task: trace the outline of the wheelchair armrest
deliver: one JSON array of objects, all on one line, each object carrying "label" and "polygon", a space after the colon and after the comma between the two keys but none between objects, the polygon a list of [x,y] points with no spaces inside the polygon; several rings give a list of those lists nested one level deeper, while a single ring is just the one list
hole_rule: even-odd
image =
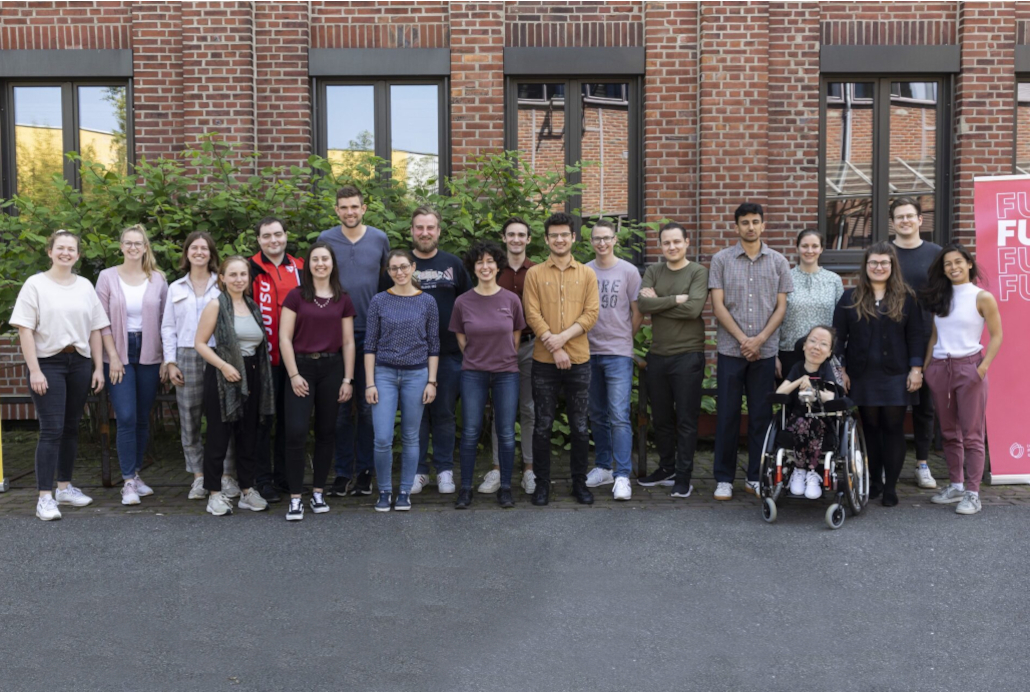
[{"label": "wheelchair armrest", "polygon": [[830,413],[835,412],[843,412],[849,410],[852,404],[848,398],[840,398],[824,402],[823,405],[825,411]]},{"label": "wheelchair armrest", "polygon": [[784,405],[788,404],[791,398],[789,394],[782,394],[774,392],[768,395],[768,402],[773,405],[779,404]]}]

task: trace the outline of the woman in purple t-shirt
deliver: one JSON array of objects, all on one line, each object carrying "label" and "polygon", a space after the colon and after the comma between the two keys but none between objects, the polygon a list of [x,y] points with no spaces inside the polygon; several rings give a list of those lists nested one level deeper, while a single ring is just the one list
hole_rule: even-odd
[{"label": "woman in purple t-shirt", "polygon": [[496,277],[507,265],[506,253],[495,242],[481,241],[473,244],[464,255],[465,268],[477,283],[474,289],[459,296],[454,305],[449,330],[455,333],[464,356],[461,377],[461,391],[463,422],[460,450],[461,488],[455,504],[456,509],[466,509],[471,505],[475,461],[487,400],[492,395],[498,442],[501,481],[497,496],[499,504],[506,509],[514,506],[511,485],[515,446],[514,429],[519,400],[519,378],[518,349],[522,329],[526,328],[521,302],[516,294],[497,285]]},{"label": "woman in purple t-shirt", "polygon": [[303,519],[302,493],[306,458],[305,450],[312,407],[315,409],[315,444],[312,498],[310,504],[313,513],[329,512],[323,493],[333,456],[336,422],[339,404],[348,402],[352,399],[355,356],[354,323],[355,310],[349,297],[342,288],[336,270],[336,258],[330,246],[322,240],[310,246],[304,265],[301,286],[291,290],[284,302],[280,319],[280,352],[290,383],[285,393],[286,465],[291,498],[286,518],[289,522]]}]

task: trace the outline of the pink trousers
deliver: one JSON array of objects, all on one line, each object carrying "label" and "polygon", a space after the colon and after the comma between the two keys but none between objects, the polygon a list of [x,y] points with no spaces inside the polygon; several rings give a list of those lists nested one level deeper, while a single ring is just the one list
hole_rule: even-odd
[{"label": "pink trousers", "polygon": [[924,375],[932,394],[943,437],[944,453],[948,466],[951,483],[965,483],[968,490],[978,493],[985,464],[985,413],[988,390],[986,377],[982,381],[976,368],[982,361],[982,354],[978,353],[962,358],[933,359]]}]

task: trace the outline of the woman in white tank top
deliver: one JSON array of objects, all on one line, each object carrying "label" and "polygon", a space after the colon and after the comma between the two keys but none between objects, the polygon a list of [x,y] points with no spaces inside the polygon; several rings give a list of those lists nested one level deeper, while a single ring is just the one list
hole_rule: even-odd
[{"label": "woman in white tank top", "polygon": [[[942,249],[928,270],[928,283],[920,295],[923,304],[934,316],[933,330],[928,344],[924,369],[926,381],[932,393],[944,440],[944,451],[949,470],[950,484],[930,499],[935,504],[958,503],[956,513],[968,515],[981,511],[979,489],[985,463],[985,413],[988,390],[987,372],[1002,344],[1002,327],[998,306],[992,294],[979,288],[976,263],[969,251],[959,243],[952,243]],[[990,336],[986,352],[981,353],[981,340],[985,324]]]}]

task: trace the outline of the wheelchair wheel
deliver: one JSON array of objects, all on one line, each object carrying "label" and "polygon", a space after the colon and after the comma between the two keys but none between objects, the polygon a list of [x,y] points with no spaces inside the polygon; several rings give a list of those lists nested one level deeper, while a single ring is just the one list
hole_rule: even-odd
[{"label": "wheelchair wheel", "polygon": [[850,509],[855,515],[859,515],[868,502],[869,488],[869,473],[864,436],[857,418],[849,421],[846,431],[846,457],[844,461],[844,472],[842,476],[843,491]]},{"label": "wheelchair wheel", "polygon": [[825,521],[829,528],[833,530],[839,529],[844,523],[846,516],[845,508],[840,504],[835,503],[829,506],[825,514]]},{"label": "wheelchair wheel", "polygon": [[762,503],[763,519],[768,523],[774,523],[777,518],[777,507],[773,499],[766,497]]}]

